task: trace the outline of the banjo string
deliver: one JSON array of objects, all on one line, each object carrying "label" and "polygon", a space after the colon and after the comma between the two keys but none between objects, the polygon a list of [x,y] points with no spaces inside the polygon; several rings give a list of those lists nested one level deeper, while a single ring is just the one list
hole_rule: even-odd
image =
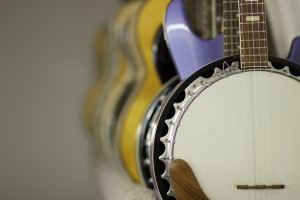
[{"label": "banjo string", "polygon": [[[257,102],[254,100],[257,100],[257,98],[255,98],[257,93],[257,80],[255,75],[253,81],[253,73],[250,72],[250,81],[251,91],[250,89],[251,97],[251,111],[252,135],[252,144],[253,158],[254,178],[254,182],[256,186],[257,184],[257,180],[259,172],[257,168],[257,164],[256,145],[255,141],[256,139],[255,130],[255,126],[254,105],[257,105]],[[254,24],[252,19],[251,23],[252,33],[252,54],[254,54],[255,50],[254,30]],[[250,10],[248,10],[249,8],[247,5],[246,9],[247,7],[247,12],[245,13],[249,13],[253,15],[253,2],[250,2],[251,8],[250,6]],[[256,60],[256,58],[251,56],[250,58],[248,55],[248,61],[252,62],[254,61],[250,59],[252,59]],[[258,195],[257,190],[254,190],[255,200],[256,200]],[[243,39],[247,40],[250,38],[245,38]],[[251,70],[254,71],[255,67]],[[251,55],[251,52],[248,54]],[[245,19],[244,15],[243,18],[244,19]]]}]

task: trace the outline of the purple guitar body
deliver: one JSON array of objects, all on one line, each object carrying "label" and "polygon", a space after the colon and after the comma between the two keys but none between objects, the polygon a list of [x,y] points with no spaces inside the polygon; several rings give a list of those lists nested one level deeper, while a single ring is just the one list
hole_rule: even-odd
[{"label": "purple guitar body", "polygon": [[289,55],[288,56],[288,60],[295,62],[299,64],[300,64],[300,36],[297,37],[293,40]]},{"label": "purple guitar body", "polygon": [[172,0],[169,4],[166,11],[164,26],[165,38],[167,42],[170,52],[172,58],[175,64],[178,73],[181,80],[187,77],[203,66],[213,61],[223,57],[223,37],[224,36],[220,35],[215,38],[210,40],[206,40],[202,39],[195,34],[191,28],[187,20],[184,8],[183,0]]}]

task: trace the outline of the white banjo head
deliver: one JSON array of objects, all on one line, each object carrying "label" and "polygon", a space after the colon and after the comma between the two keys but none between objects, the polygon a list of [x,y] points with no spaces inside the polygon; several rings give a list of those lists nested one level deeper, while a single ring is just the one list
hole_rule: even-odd
[{"label": "white banjo head", "polygon": [[[285,199],[294,200],[300,199],[300,176],[298,172],[300,168],[300,128],[299,124],[300,114],[300,78],[290,73],[289,65],[279,70],[270,65],[269,69],[254,69],[240,70],[238,62],[233,62],[230,67],[219,68],[215,67],[213,75],[208,78],[200,76],[189,81],[183,90],[185,96],[183,100],[177,103],[174,98],[173,103],[174,110],[171,116],[162,111],[159,120],[164,120],[164,124],[157,127],[156,134],[153,138],[152,151],[153,172],[156,188],[164,200],[176,196],[170,186],[165,182],[169,180],[168,167],[172,159],[184,159],[191,167],[203,190],[209,199],[216,200],[231,199],[246,200],[250,199],[279,200]],[[165,164],[164,171],[160,170],[161,162]],[[165,187],[169,187],[168,192]]]}]

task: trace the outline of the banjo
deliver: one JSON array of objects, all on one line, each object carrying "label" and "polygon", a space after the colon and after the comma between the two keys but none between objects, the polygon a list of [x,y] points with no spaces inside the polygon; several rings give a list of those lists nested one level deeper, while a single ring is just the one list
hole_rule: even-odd
[{"label": "banjo", "polygon": [[284,199],[295,200],[300,198],[300,186],[298,169],[300,168],[299,154],[300,150],[300,126],[298,126],[300,113],[300,105],[297,101],[300,97],[300,65],[284,59],[268,56],[265,8],[264,0],[239,0],[240,56],[231,56],[218,60],[203,67],[176,86],[162,106],[156,122],[151,140],[150,151],[151,174],[159,199],[174,199],[176,196],[169,181],[169,165],[173,159],[181,158],[187,162],[191,167],[207,197],[214,200],[223,199],[280,200]]},{"label": "banjo", "polygon": [[[214,4],[210,4],[208,0],[203,1],[195,0],[187,0],[184,5],[182,0],[177,1],[171,1],[167,7],[164,20],[164,29],[167,29],[175,24],[180,24],[189,30],[189,34],[182,34],[180,30],[174,29],[170,32],[163,31],[167,40],[173,38],[168,42],[171,43],[175,40],[179,40],[183,37],[188,40],[194,39],[196,42],[193,47],[205,50],[213,42],[219,42],[218,45],[221,50],[222,46],[222,41],[220,41],[221,36],[215,39],[209,40],[207,39],[215,36],[212,30],[220,30],[220,26],[216,18],[220,18],[222,13],[222,4],[220,0]],[[153,188],[153,183],[150,171],[150,139],[153,131],[153,127],[162,103],[170,92],[179,82],[179,76],[173,76],[170,79],[170,73],[163,72],[161,78],[163,80],[168,80],[153,98],[149,105],[146,109],[136,132],[135,142],[136,150],[136,163],[139,174],[142,183],[149,188]],[[209,54],[209,52],[197,59],[197,65],[195,62],[194,57],[185,57],[186,61],[184,64],[190,66],[199,66],[208,59],[202,59]],[[157,64],[156,69],[161,68],[162,69],[157,71],[163,71],[170,70],[171,66],[163,66],[161,62],[154,62]],[[172,46],[171,53],[179,53],[182,51],[182,47]],[[182,75],[180,68],[185,68],[182,64],[177,62],[177,64],[175,59],[176,68],[182,79]],[[162,42],[163,38],[161,36],[159,42],[160,46],[153,49],[164,49],[165,42]],[[199,15],[203,16],[200,21],[195,20]],[[211,17],[216,22],[214,23],[210,22]],[[217,52],[214,56],[222,57]],[[210,24],[214,24],[215,27],[209,27]],[[238,33],[236,36],[230,36],[233,37],[238,37]],[[228,37],[228,43],[231,42]],[[167,52],[164,52],[165,57]],[[207,38],[205,41],[203,37]],[[165,58],[161,60],[167,60]],[[191,67],[189,70],[193,70]]]}]

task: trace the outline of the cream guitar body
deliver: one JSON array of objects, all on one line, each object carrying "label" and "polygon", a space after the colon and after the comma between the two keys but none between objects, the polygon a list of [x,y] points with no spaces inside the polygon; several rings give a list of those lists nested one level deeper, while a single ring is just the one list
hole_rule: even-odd
[{"label": "cream guitar body", "polygon": [[105,27],[100,28],[96,36],[95,45],[95,55],[97,58],[97,62],[98,68],[96,80],[93,83],[89,89],[88,93],[87,93],[83,107],[83,118],[85,126],[89,132],[94,134],[93,123],[96,108],[98,104],[103,104],[102,100],[103,98],[102,93],[108,88],[107,82],[109,78],[108,73],[109,75],[109,69],[108,65],[110,64],[111,60],[109,56],[110,46],[110,41],[108,33],[108,26],[103,26]]},{"label": "cream guitar body", "polygon": [[118,11],[114,19],[112,26],[112,34],[115,40],[114,47],[113,45],[114,52],[117,56],[115,57],[114,62],[112,66],[110,66],[114,68],[114,75],[111,81],[111,84],[108,90],[108,93],[105,99],[104,106],[96,112],[100,113],[100,119],[98,132],[100,143],[105,155],[109,160],[113,160],[114,163],[119,163],[115,156],[113,145],[113,140],[116,130],[116,124],[119,117],[120,110],[122,109],[126,101],[133,89],[134,84],[136,79],[134,75],[134,69],[132,65],[126,56],[126,50],[123,45],[128,24],[138,10],[141,2],[133,1],[122,6]]},{"label": "cream guitar body", "polygon": [[123,110],[126,109],[126,105],[131,98],[139,86],[138,80],[140,80],[143,72],[142,69],[135,66],[141,66],[137,60],[133,60],[133,54],[139,51],[133,42],[137,38],[131,33],[136,30],[134,17],[141,3],[136,1],[124,4],[118,11],[114,18],[114,22],[111,26],[109,35],[113,40],[109,54],[113,58],[113,62],[108,67],[110,70],[109,88],[100,96],[104,96],[104,103],[100,104],[97,110],[98,117],[95,118],[98,143],[104,155],[95,161],[94,165],[96,181],[100,192],[100,199],[111,200],[122,199],[126,200],[139,199],[151,200],[154,199],[154,193],[141,185],[134,183],[128,176],[123,168],[120,168],[120,160],[117,159],[114,140],[116,136],[116,123],[123,115]]}]

